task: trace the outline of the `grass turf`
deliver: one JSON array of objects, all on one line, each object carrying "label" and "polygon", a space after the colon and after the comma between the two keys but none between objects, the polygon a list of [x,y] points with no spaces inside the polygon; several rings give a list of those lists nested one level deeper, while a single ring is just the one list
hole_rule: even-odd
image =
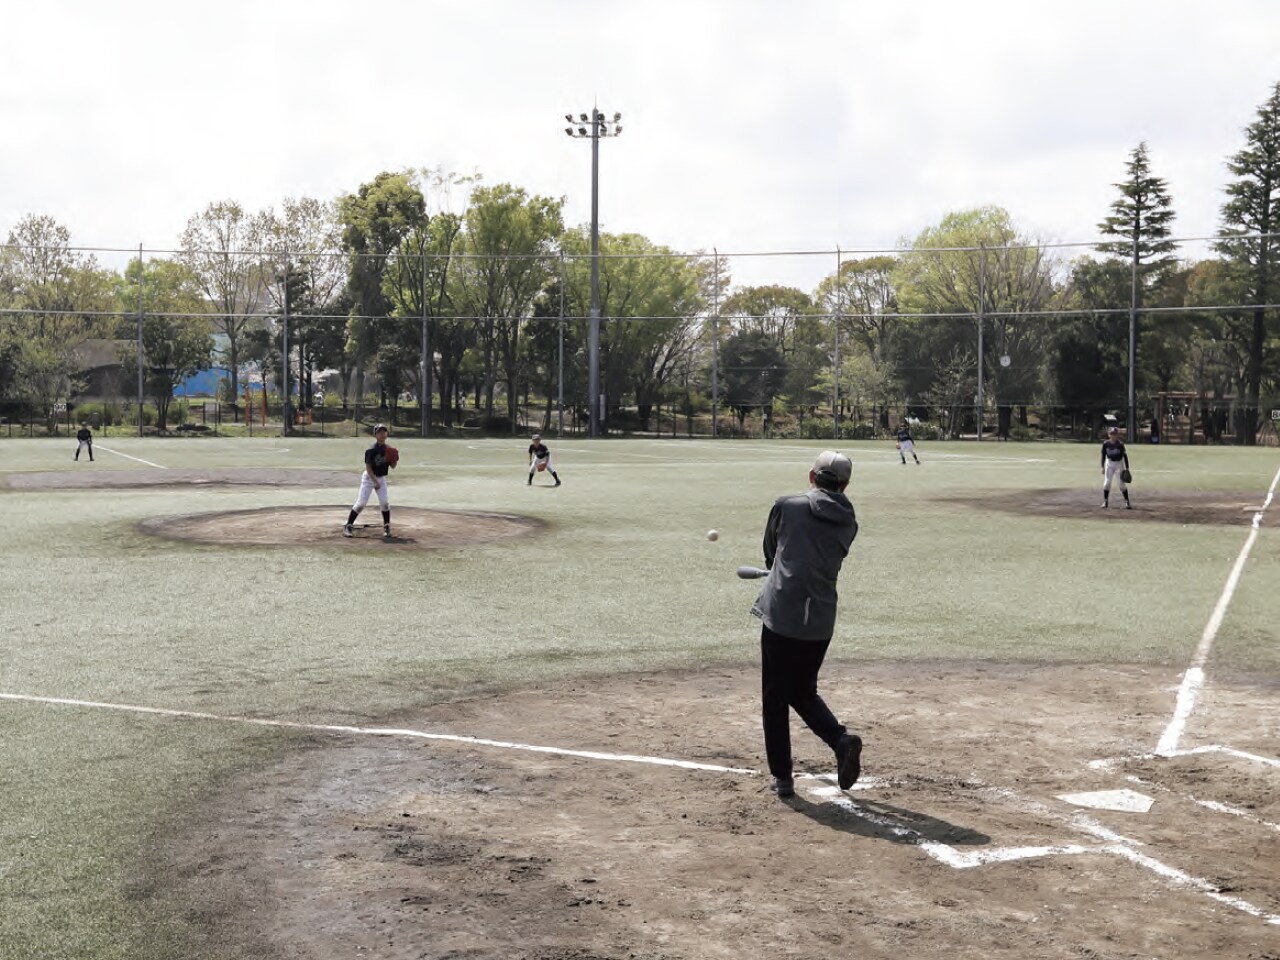
[{"label": "grass turf", "polygon": [[[121,453],[172,468],[268,467],[350,469],[350,488],[153,487],[107,490],[4,490],[6,530],[0,545],[0,691],[324,723],[367,723],[463,693],[618,671],[753,660],[759,627],[746,613],[759,585],[735,579],[736,565],[760,562],[760,531],[774,496],[803,489],[808,465],[821,444],[689,441],[551,442],[564,487],[525,486],[525,442],[395,439],[404,460],[392,479],[393,504],[520,513],[542,519],[546,529],[522,540],[436,553],[344,550],[338,532],[346,510],[335,507],[333,548],[225,548],[156,540],[135,530],[143,517],[296,504],[344,504],[354,497],[365,440],[113,438],[97,445],[97,463],[71,463],[75,445],[51,440],[0,440],[0,472],[158,470]],[[890,444],[844,444],[856,467],[850,491],[862,528],[844,571],[834,658],[1132,661],[1170,664],[1171,680],[1191,656],[1248,528],[1121,522],[1100,512],[1072,519],[1013,515],[948,500],[957,495],[1009,500],[1032,488],[1098,486],[1096,447],[1041,444],[921,444],[922,467],[901,466]],[[189,952],[201,934],[179,916],[154,910],[146,891],[147,856],[212,783],[293,743],[295,736],[207,723],[0,701],[4,779],[0,787],[0,940],[15,957],[162,958]],[[1280,557],[1273,529],[1262,530],[1207,669],[1280,675]],[[1134,448],[1135,499],[1145,488],[1236,491],[1260,503],[1280,463],[1273,450]]]}]

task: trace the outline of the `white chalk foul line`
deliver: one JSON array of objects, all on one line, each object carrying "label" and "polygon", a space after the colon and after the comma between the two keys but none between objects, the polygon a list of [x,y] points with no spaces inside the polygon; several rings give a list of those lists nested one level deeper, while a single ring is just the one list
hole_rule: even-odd
[{"label": "white chalk foul line", "polygon": [[1219,745],[1207,745],[1194,748],[1168,751],[1164,753],[1156,752],[1137,754],[1088,761],[1089,768],[1097,770],[1111,770],[1117,766],[1132,762],[1137,762],[1159,758],[1164,759],[1211,753],[1221,753],[1245,760],[1275,767],[1280,767],[1280,759],[1263,756]]},{"label": "white chalk foul line", "polygon": [[103,451],[161,469],[169,469],[162,465],[108,448],[99,444],[97,449]]},{"label": "white chalk foul line", "polygon": [[1181,795],[1169,787],[1132,775],[1126,775],[1125,780],[1140,785],[1147,789],[1175,796],[1214,812],[1237,817],[1269,830],[1280,833],[1280,825],[1263,819],[1242,808],[1212,800],[1203,799],[1191,794]]},{"label": "white chalk foul line", "polygon": [[1199,691],[1205,680],[1204,667],[1235,591],[1246,561],[1258,536],[1263,515],[1273,500],[1277,484],[1280,480],[1280,468],[1273,479],[1261,508],[1254,514],[1249,534],[1232,568],[1223,590],[1204,630],[1189,667],[1184,675],[1177,695],[1173,717],[1163,733],[1156,748],[1156,754],[1167,755],[1176,750],[1194,706]]},{"label": "white chalk foul line", "polygon": [[222,715],[210,713],[81,700],[6,693],[0,693],[0,700],[111,710],[186,719],[195,719],[276,728],[354,735],[397,737],[450,742],[520,751],[599,760],[644,764],[710,772],[758,775],[756,770],[665,758],[582,750],[518,743],[460,735],[436,733],[417,730],[308,723]]}]

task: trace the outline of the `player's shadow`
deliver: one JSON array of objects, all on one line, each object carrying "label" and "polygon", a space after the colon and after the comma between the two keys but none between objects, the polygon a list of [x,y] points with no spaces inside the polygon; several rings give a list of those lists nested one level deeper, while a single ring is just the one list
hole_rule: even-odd
[{"label": "player's shadow", "polygon": [[783,801],[794,810],[825,826],[841,832],[907,845],[928,841],[950,845],[985,845],[992,841],[988,835],[919,812],[856,796],[846,796],[851,808],[829,802],[813,802],[799,792]]}]

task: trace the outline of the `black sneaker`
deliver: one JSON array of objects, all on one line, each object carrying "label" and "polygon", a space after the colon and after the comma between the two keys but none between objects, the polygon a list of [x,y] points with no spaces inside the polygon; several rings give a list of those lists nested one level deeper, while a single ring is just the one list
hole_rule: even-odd
[{"label": "black sneaker", "polygon": [[862,748],[862,740],[858,735],[846,734],[842,736],[836,751],[837,761],[837,778],[840,789],[847,790],[856,783],[860,774],[860,759]]},{"label": "black sneaker", "polygon": [[392,537],[391,529],[388,523],[387,525],[384,525],[383,539],[390,540]]},{"label": "black sneaker", "polygon": [[532,481],[533,479],[532,475],[530,475],[527,481],[527,485],[532,485]]},{"label": "black sneaker", "polygon": [[561,481],[557,478],[555,482],[554,486],[557,487],[561,486]]},{"label": "black sneaker", "polygon": [[343,536],[349,538],[353,537],[353,528],[351,524],[345,524],[343,527]]},{"label": "black sneaker", "polygon": [[779,798],[790,798],[794,796],[794,783],[792,779],[780,778],[775,777],[773,783],[773,790]]}]

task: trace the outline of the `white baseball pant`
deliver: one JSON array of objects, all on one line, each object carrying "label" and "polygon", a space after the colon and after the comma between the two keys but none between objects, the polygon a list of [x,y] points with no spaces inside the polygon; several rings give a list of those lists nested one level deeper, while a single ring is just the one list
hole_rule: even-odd
[{"label": "white baseball pant", "polygon": [[1121,471],[1125,469],[1123,461],[1107,460],[1104,470],[1104,476],[1103,491],[1110,491],[1113,477],[1117,480],[1121,492],[1127,491],[1127,486],[1124,481],[1120,476]]},{"label": "white baseball pant", "polygon": [[551,455],[549,453],[547,457],[536,459],[530,466],[529,473],[532,477],[537,471],[539,464],[545,464],[546,471],[550,472],[554,472]]},{"label": "white baseball pant", "polygon": [[352,508],[358,512],[364,508],[372,493],[376,490],[381,509],[385,511],[389,509],[389,493],[387,480],[386,476],[377,478],[376,484],[367,471],[362,474],[361,484],[358,497]]}]

